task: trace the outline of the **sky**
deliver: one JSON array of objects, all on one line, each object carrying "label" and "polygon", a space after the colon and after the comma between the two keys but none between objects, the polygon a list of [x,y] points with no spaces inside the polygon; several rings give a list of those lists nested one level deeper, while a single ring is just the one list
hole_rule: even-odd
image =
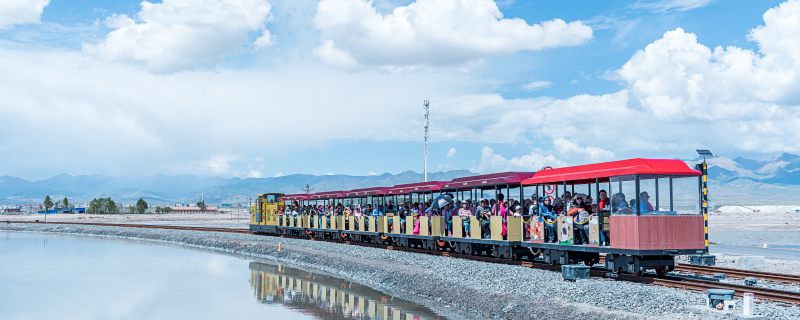
[{"label": "sky", "polygon": [[526,170],[637,157],[692,158],[696,148],[709,148],[721,156],[767,158],[783,152],[800,153],[800,1],[654,0],[650,1],[392,0],[192,0],[126,1],[14,0],[0,2],[0,174],[40,180],[60,173],[129,176],[154,174],[235,177],[271,177],[295,173],[368,175],[423,169],[423,100],[430,100],[430,171],[465,169],[475,172]]}]

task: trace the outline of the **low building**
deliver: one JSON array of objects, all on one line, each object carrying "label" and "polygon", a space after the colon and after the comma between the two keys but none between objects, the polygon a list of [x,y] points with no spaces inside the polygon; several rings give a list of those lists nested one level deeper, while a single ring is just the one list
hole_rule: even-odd
[{"label": "low building", "polygon": [[202,210],[200,207],[196,206],[176,206],[174,207],[170,207],[171,211],[171,213],[186,213],[190,214],[209,213],[217,213],[219,208],[211,206],[207,206],[205,210]]}]

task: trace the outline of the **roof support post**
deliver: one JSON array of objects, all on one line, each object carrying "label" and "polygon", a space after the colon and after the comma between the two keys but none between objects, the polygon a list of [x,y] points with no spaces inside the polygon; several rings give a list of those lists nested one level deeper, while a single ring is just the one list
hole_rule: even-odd
[{"label": "roof support post", "polygon": [[635,194],[634,199],[636,199],[635,203],[636,207],[635,210],[637,217],[641,214],[640,210],[641,206],[640,201],[640,179],[639,174],[635,175]]},{"label": "roof support post", "polygon": [[659,211],[660,209],[660,199],[659,184],[659,180],[657,176],[655,179],[655,196],[656,200],[655,211]]}]

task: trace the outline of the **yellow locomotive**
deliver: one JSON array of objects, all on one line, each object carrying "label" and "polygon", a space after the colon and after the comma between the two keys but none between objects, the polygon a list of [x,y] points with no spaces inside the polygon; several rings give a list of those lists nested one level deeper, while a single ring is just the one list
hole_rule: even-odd
[{"label": "yellow locomotive", "polygon": [[283,200],[284,194],[280,193],[267,193],[259,195],[255,204],[251,209],[251,225],[274,226],[278,226],[278,212],[283,210],[284,206]]}]

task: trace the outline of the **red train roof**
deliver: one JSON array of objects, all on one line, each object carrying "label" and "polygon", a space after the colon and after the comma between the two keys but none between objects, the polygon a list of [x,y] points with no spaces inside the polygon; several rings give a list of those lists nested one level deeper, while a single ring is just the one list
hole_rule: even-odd
[{"label": "red train roof", "polygon": [[316,193],[311,195],[311,199],[316,200],[320,200],[331,199],[340,198],[344,197],[347,192],[345,191],[331,191],[327,192],[322,192]]},{"label": "red train roof", "polygon": [[690,168],[685,162],[675,159],[648,159],[637,158],[631,159],[551,169],[539,171],[533,177],[523,180],[522,185],[529,185],[560,182],[593,182],[596,178],[606,182],[610,177],[640,174],[644,175],[687,176],[698,176],[702,173]]},{"label": "red train roof", "polygon": [[309,194],[289,194],[285,195],[280,199],[288,201],[301,200],[308,200],[311,198]]},{"label": "red train roof", "polygon": [[389,188],[383,187],[372,187],[370,188],[353,189],[346,193],[346,197],[359,197],[377,195],[384,195]]},{"label": "red train roof", "polygon": [[453,179],[442,186],[442,189],[449,190],[453,190],[477,188],[487,188],[499,185],[518,185],[525,179],[533,176],[534,172],[503,172],[499,173],[480,175]]},{"label": "red train roof", "polygon": [[441,190],[442,185],[446,183],[442,181],[427,181],[429,182],[424,182],[404,184],[400,184],[388,189],[386,192],[387,195],[399,195],[413,193],[432,192]]}]

